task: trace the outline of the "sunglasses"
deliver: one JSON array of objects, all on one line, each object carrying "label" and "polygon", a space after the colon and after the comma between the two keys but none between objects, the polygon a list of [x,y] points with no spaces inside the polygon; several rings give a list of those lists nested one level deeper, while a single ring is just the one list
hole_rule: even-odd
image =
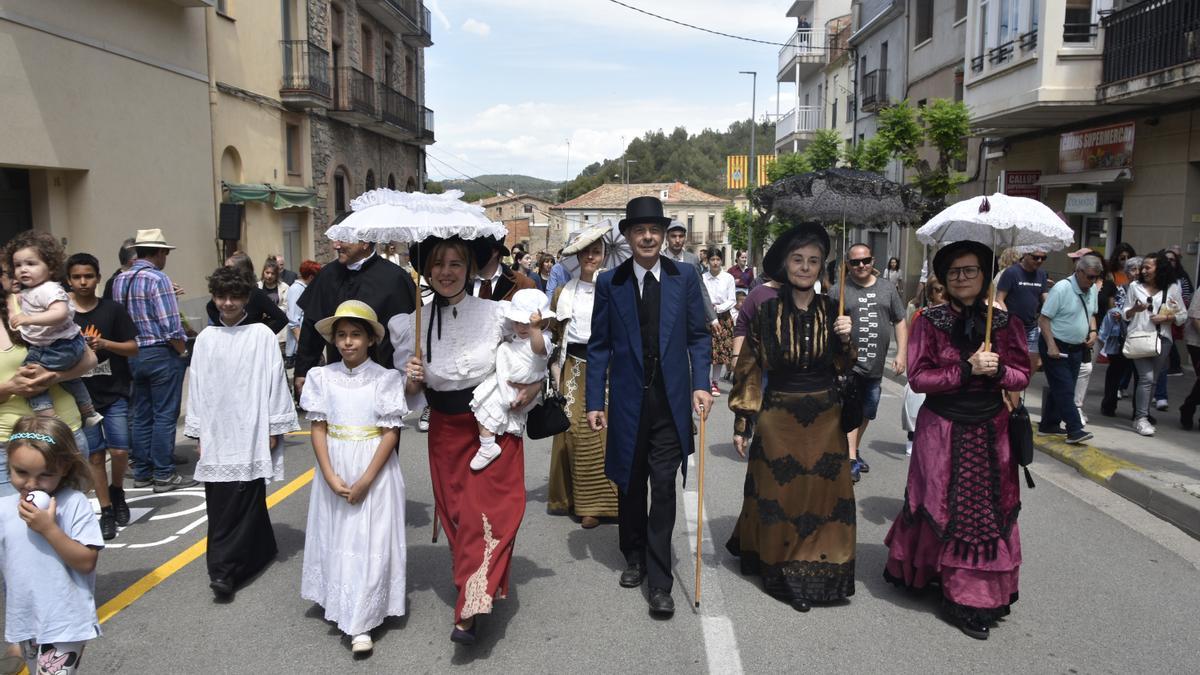
[{"label": "sunglasses", "polygon": [[1102,278],[1102,274],[1090,274],[1085,276],[1088,281],[1094,282]]},{"label": "sunglasses", "polygon": [[852,259],[848,259],[848,265],[852,267],[867,266],[871,265],[873,261],[873,257],[863,257],[865,258]]},{"label": "sunglasses", "polygon": [[1047,255],[1030,255],[1030,258],[1034,261],[1039,262],[1043,262],[1047,259]]}]

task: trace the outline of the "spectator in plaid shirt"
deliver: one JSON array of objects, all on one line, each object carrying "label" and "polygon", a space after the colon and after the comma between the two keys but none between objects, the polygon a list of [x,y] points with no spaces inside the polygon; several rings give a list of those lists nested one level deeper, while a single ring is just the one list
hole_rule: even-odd
[{"label": "spectator in plaid shirt", "polygon": [[138,230],[133,246],[138,256],[128,270],[119,275],[113,284],[113,299],[125,306],[137,329],[138,355],[129,359],[132,380],[131,443],[134,487],[152,486],[155,494],[196,485],[196,481],[178,474],[173,460],[177,422],[180,412],[182,388],[186,368],[187,344],[172,283],[162,271],[172,246],[167,244],[160,229]]}]

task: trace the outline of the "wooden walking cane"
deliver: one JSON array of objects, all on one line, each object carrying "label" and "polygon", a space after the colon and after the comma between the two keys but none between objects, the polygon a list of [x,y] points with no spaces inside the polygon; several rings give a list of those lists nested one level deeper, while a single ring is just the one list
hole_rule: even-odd
[{"label": "wooden walking cane", "polygon": [[[415,275],[415,324],[413,338],[414,336],[414,355],[419,361],[422,357],[422,351],[420,335],[421,334],[422,312],[423,305],[422,300],[422,291],[420,281],[421,274],[418,270]],[[433,527],[431,541],[436,544],[439,537],[439,520],[436,507],[436,497],[432,519]],[[417,252],[416,260],[420,261],[420,241],[416,243]]]},{"label": "wooden walking cane", "polygon": [[698,473],[697,521],[696,528],[695,597],[694,607],[699,608],[701,595],[702,553],[703,531],[703,520],[704,468],[706,449],[705,431],[706,427],[706,411],[702,404],[700,410],[700,417],[698,447],[699,454]]}]

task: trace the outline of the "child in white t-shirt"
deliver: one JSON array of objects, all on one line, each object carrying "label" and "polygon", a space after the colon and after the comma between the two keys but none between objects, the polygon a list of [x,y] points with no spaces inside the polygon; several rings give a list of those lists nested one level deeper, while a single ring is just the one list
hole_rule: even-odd
[{"label": "child in white t-shirt", "polygon": [[[64,256],[63,250],[52,235],[42,232],[25,231],[8,243],[7,251],[14,279],[20,284],[21,289],[16,307],[10,307],[10,327],[19,331],[28,348],[25,364],[37,364],[50,371],[68,371],[79,363],[86,351],[86,343],[79,327],[73,320],[74,314],[69,297],[61,284]],[[94,426],[104,418],[96,411],[90,396],[81,378],[59,382],[76,400],[85,425]],[[30,406],[37,415],[52,418],[55,414],[50,394],[42,393],[28,398]]]},{"label": "child in white t-shirt", "polygon": [[518,411],[511,408],[516,395],[509,382],[525,384],[537,382],[545,378],[551,343],[550,335],[543,330],[545,321],[556,316],[550,309],[547,295],[536,289],[521,289],[514,294],[511,302],[503,302],[502,315],[509,326],[512,338],[501,343],[497,349],[495,371],[476,387],[470,405],[478,423],[480,447],[470,463],[470,469],[480,471],[501,455],[501,447],[495,440],[496,435],[509,434],[523,435],[528,411],[536,404],[536,400]]},{"label": "child in white t-shirt", "polygon": [[18,644],[30,673],[52,673],[70,675],[76,673],[86,642],[101,635],[94,597],[95,572],[99,550],[105,547],[97,519],[85,493],[90,473],[77,448],[71,430],[60,420],[38,416],[24,416],[15,424],[6,449],[11,482],[17,493],[0,498],[0,567],[5,583],[5,641]]}]

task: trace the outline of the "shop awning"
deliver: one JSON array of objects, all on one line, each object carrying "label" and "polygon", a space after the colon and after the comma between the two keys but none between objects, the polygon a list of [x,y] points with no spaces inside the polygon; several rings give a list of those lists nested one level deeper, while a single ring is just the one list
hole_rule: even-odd
[{"label": "shop awning", "polygon": [[271,204],[277,210],[305,207],[310,208],[315,207],[317,200],[317,192],[310,188],[294,186],[282,186],[267,184],[237,184],[222,182],[222,187],[227,193],[228,201],[236,203],[258,201]]},{"label": "shop awning", "polygon": [[309,188],[295,187],[283,187],[277,186],[273,188],[274,196],[273,205],[276,210],[301,207],[311,208],[316,206],[317,200],[317,194],[315,190]]},{"label": "shop awning", "polygon": [[1107,169],[1065,174],[1053,174],[1041,176],[1035,185],[1051,187],[1061,187],[1079,184],[1090,185],[1097,185],[1120,181],[1127,181],[1132,180],[1132,173],[1130,169]]}]

